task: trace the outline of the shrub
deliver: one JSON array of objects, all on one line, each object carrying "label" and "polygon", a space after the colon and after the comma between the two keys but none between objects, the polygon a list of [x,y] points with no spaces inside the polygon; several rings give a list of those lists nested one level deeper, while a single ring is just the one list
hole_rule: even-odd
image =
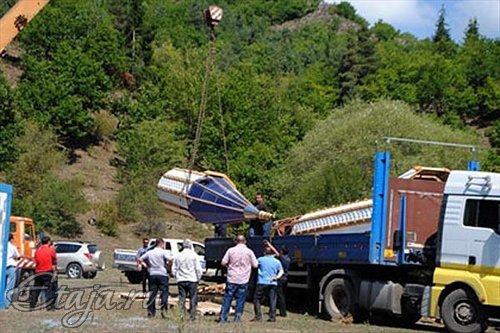
[{"label": "shrub", "polygon": [[102,203],[98,205],[97,210],[98,229],[106,235],[114,237],[118,235],[118,227],[117,222],[119,218],[118,215],[118,208],[115,201],[107,201],[109,202]]},{"label": "shrub", "polygon": [[95,136],[98,141],[101,141],[106,139],[108,140],[112,139],[117,128],[118,124],[118,119],[106,110],[102,110],[94,115],[95,129]]}]

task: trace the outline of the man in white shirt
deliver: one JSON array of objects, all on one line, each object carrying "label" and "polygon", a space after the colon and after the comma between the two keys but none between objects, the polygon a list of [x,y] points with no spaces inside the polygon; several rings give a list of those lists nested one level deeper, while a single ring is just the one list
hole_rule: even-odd
[{"label": "man in white shirt", "polygon": [[13,237],[14,239],[12,232],[9,235],[9,241],[7,247],[6,275],[6,295],[5,300],[7,309],[10,306],[12,298],[12,294],[11,290],[13,290],[15,286],[17,278],[18,271],[17,267],[17,263],[20,258],[20,255],[16,247],[13,243]]},{"label": "man in white shirt", "polygon": [[156,247],[142,255],[138,260],[139,264],[148,268],[150,278],[149,280],[150,292],[147,313],[148,317],[154,317],[156,313],[155,300],[159,289],[161,292],[161,298],[160,309],[162,318],[166,318],[166,314],[168,307],[168,276],[167,267],[171,262],[171,252],[164,249],[164,242],[162,238],[157,238]]},{"label": "man in white shirt", "polygon": [[172,268],[172,273],[177,280],[179,296],[179,304],[182,316],[185,311],[185,301],[187,294],[189,294],[190,304],[189,312],[190,316],[190,320],[195,320],[196,318],[197,293],[198,283],[202,276],[203,272],[200,261],[197,254],[193,249],[193,245],[190,239],[186,239],[183,243],[183,250],[174,258]]}]

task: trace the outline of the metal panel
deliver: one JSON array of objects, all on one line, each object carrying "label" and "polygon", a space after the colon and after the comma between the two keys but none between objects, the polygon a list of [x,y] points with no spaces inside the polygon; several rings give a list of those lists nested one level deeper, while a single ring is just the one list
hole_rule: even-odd
[{"label": "metal panel", "polygon": [[375,162],[373,186],[373,202],[372,225],[369,254],[371,263],[379,264],[383,263],[383,247],[385,236],[387,208],[388,183],[390,168],[390,152],[377,152],[375,156]]},{"label": "metal panel", "polygon": [[5,298],[6,276],[6,269],[7,251],[8,237],[10,226],[10,217],[12,194],[12,186],[0,183],[0,255],[0,309],[5,309]]}]

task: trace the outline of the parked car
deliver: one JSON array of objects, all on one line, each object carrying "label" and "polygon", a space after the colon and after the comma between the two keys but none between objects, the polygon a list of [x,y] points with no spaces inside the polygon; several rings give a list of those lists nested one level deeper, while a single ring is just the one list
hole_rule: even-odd
[{"label": "parked car", "polygon": [[55,243],[56,248],[57,266],[57,271],[60,273],[65,273],[69,278],[74,279],[83,277],[84,278],[91,279],[96,277],[98,271],[103,270],[105,266],[101,252],[96,245],[88,242],[68,241],[59,241]]},{"label": "parked car", "polygon": [[[114,258],[113,267],[121,271],[127,278],[130,283],[135,284],[141,283],[142,279],[142,274],[140,268],[137,267],[137,254],[138,250],[124,249],[114,249]],[[182,251],[182,247],[183,239],[163,239],[165,243],[165,249],[170,251],[172,256],[173,257]],[[205,271],[205,249],[204,244],[197,242],[193,242],[193,249],[198,255],[202,267]],[[148,250],[154,247],[156,243],[156,239],[150,239],[148,246]]]}]

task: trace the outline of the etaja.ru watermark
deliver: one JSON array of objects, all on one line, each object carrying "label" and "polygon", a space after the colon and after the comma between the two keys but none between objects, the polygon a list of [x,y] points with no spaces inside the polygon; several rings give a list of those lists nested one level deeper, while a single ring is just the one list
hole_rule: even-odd
[{"label": "etaja.ru watermark", "polygon": [[[135,298],[144,293],[134,290],[129,291],[125,297],[120,297],[116,291],[101,285],[97,284],[92,287],[85,288],[71,287],[64,285],[57,288],[55,292],[57,297],[54,304],[56,308],[64,313],[61,319],[61,325],[66,328],[77,328],[87,322],[93,322],[94,311],[103,310],[113,311],[114,310],[128,310],[131,308]],[[45,287],[35,286],[35,279],[39,278],[46,274],[48,279],[52,278],[52,273],[38,273],[23,280],[18,287],[8,292],[6,296],[10,300],[14,301],[11,306],[18,311],[29,312],[48,308],[52,305],[48,294],[51,292]],[[38,300],[33,308],[30,307],[30,302],[25,302],[17,301],[20,295],[29,295],[30,299],[37,289],[46,295]],[[143,308],[147,307],[148,298],[143,301]]]}]

